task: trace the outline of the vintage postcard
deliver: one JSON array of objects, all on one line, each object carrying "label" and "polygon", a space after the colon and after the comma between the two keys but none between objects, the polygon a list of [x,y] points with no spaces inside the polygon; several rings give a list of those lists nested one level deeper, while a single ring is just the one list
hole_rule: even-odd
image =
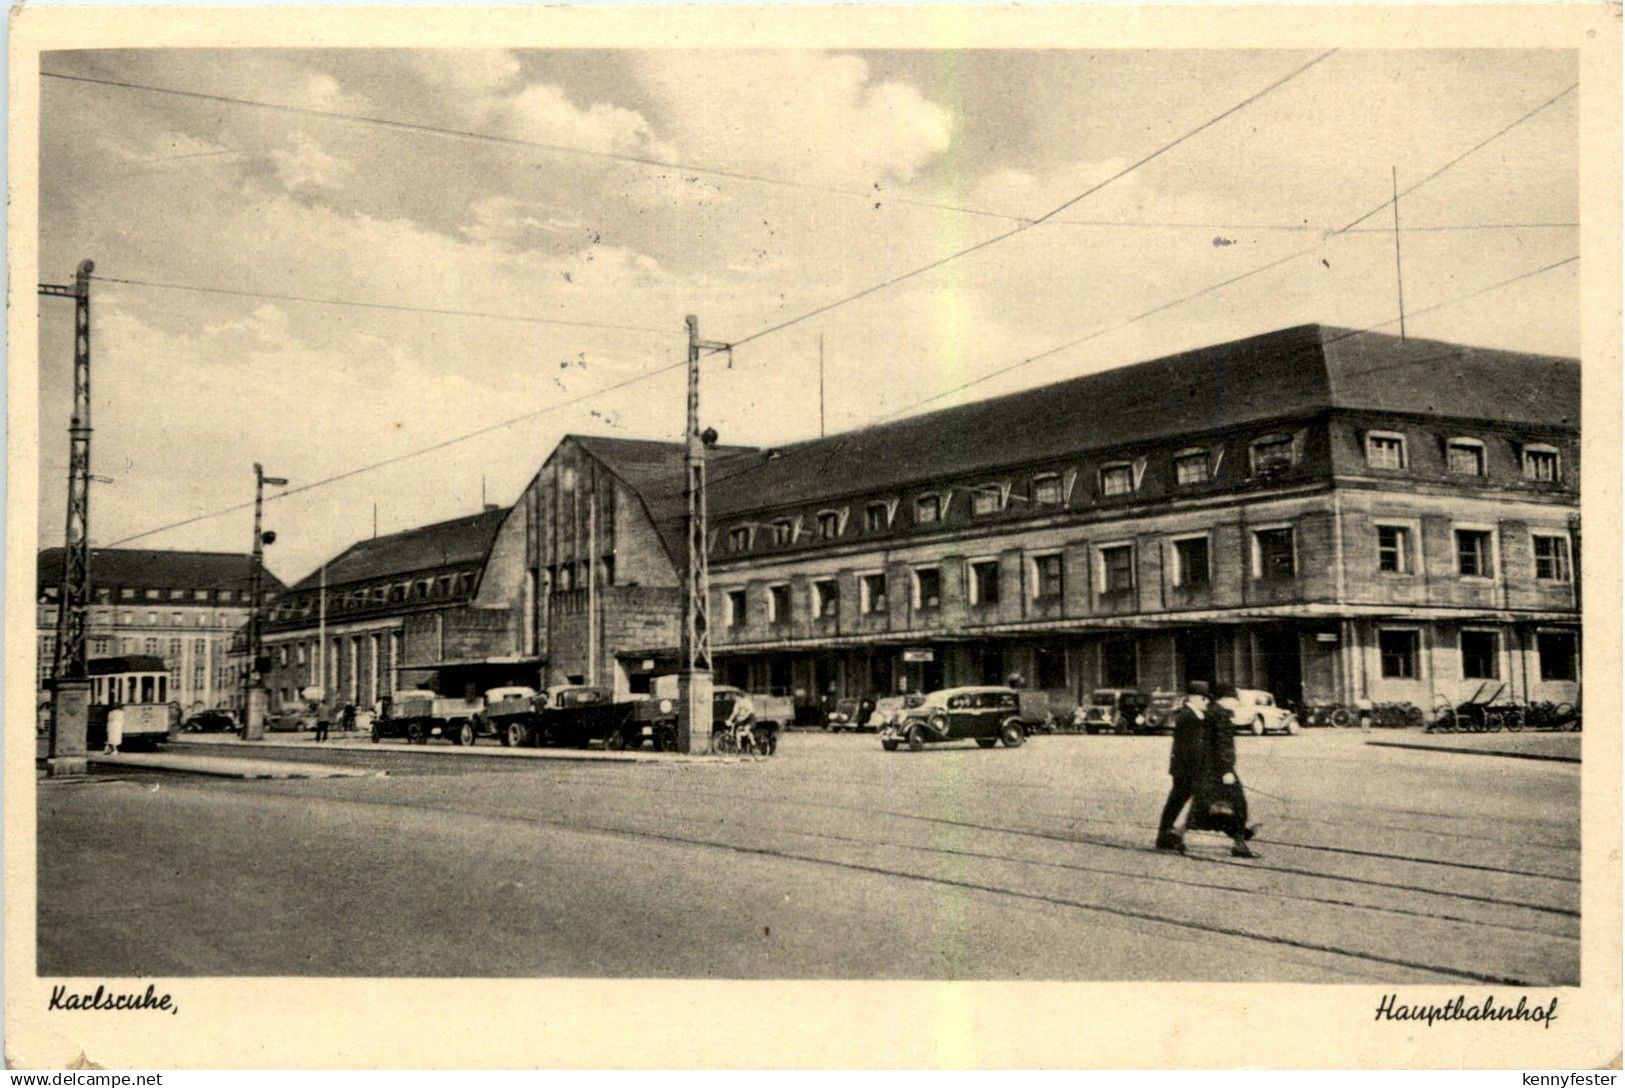
[{"label": "vintage postcard", "polygon": [[1620,1051],[1619,479],[1620,45],[1617,7],[665,7],[552,9],[28,9],[12,12],[5,848],[6,1062],[18,1068],[1040,1067],[1617,1068]]}]

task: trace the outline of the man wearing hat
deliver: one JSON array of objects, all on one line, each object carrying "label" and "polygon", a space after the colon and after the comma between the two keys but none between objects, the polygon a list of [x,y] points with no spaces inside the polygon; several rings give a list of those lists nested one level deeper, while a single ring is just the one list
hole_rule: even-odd
[{"label": "man wearing hat", "polygon": [[1156,843],[1156,849],[1183,853],[1185,849],[1183,839],[1174,829],[1174,825],[1185,805],[1195,794],[1200,783],[1204,763],[1203,746],[1205,721],[1209,705],[1209,685],[1204,681],[1194,680],[1187,683],[1185,700],[1173,717],[1173,738],[1169,772],[1172,778],[1172,785],[1161,815]]}]

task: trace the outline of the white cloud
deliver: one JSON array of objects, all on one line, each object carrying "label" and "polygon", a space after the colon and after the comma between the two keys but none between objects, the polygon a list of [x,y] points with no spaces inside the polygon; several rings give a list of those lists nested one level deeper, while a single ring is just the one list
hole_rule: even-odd
[{"label": "white cloud", "polygon": [[344,160],[329,153],[313,139],[302,133],[294,133],[288,146],[270,151],[269,156],[276,176],[283,186],[292,192],[309,193],[325,190],[335,191],[343,189],[353,172],[352,166]]}]

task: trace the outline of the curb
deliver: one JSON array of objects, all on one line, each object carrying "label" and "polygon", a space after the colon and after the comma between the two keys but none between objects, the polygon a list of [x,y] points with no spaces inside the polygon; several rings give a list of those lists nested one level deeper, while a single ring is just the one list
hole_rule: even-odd
[{"label": "curb", "polygon": [[[388,772],[359,770],[320,764],[305,764],[274,760],[256,761],[227,757],[147,757],[125,755],[107,756],[90,756],[88,762],[102,766],[136,770],[156,770],[232,779],[301,779],[386,777]],[[255,762],[258,766],[243,766]]]},{"label": "curb", "polygon": [[1555,762],[1561,762],[1578,764],[1582,762],[1581,757],[1541,753],[1469,748],[1451,746],[1419,744],[1394,741],[1367,740],[1368,745],[1413,750],[1500,757]]},{"label": "curb", "polygon": [[250,758],[248,753],[269,748],[314,752],[328,751],[382,752],[443,758],[473,758],[667,765],[706,765],[743,762],[742,756],[641,752],[611,752],[597,749],[470,747],[436,745],[376,744],[360,739],[323,742],[319,745],[313,741],[296,742],[267,740],[248,742],[233,737],[211,740],[186,738],[171,738],[170,745],[223,747],[242,752],[243,756],[226,758]]}]

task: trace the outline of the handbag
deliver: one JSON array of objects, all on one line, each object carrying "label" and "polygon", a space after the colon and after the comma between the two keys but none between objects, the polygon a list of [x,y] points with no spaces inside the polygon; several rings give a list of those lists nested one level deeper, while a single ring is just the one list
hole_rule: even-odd
[{"label": "handbag", "polygon": [[1203,830],[1234,834],[1245,828],[1247,820],[1247,803],[1239,777],[1234,783],[1216,783],[1211,791],[1204,791],[1194,800],[1191,813],[1187,821],[1187,830]]}]

